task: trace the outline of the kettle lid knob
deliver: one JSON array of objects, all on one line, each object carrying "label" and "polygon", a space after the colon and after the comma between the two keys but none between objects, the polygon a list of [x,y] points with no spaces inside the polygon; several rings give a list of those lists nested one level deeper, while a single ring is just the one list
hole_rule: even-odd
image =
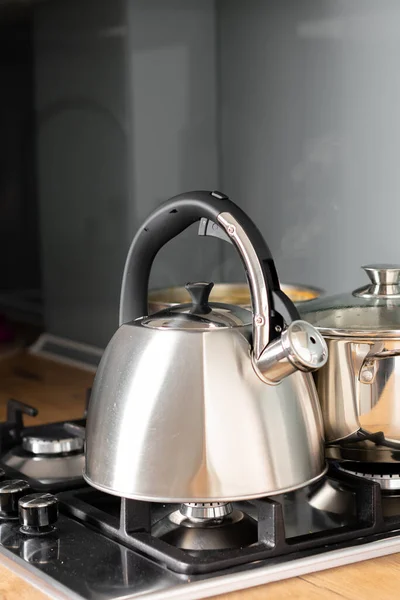
[{"label": "kettle lid knob", "polygon": [[366,287],[365,286],[354,291],[353,295],[357,297],[368,298],[373,298],[377,299],[381,298],[386,299],[400,298],[400,264],[374,264],[372,265],[367,265],[362,267],[370,279],[371,284]]},{"label": "kettle lid knob", "polygon": [[209,296],[214,285],[214,282],[188,282],[185,286],[186,289],[190,294],[193,307],[191,312],[199,314],[208,314],[212,310],[209,304]]}]

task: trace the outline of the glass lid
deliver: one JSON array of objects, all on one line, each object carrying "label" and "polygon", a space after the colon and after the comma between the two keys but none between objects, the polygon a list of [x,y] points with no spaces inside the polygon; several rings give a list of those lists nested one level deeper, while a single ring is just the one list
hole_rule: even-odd
[{"label": "glass lid", "polygon": [[319,328],[322,333],[334,335],[359,335],[364,336],[369,334],[377,337],[381,334],[385,336],[389,335],[396,336],[400,335],[400,265],[384,264],[362,266],[371,281],[364,286],[348,293],[317,299],[298,307],[302,318]]},{"label": "glass lid", "polygon": [[185,286],[191,295],[192,303],[178,305],[165,309],[147,317],[142,320],[141,324],[147,327],[160,329],[191,330],[214,330],[224,328],[240,327],[252,324],[252,312],[239,306],[220,303],[213,303],[208,301],[209,296],[214,284],[203,282],[197,282],[195,283],[189,283]]}]

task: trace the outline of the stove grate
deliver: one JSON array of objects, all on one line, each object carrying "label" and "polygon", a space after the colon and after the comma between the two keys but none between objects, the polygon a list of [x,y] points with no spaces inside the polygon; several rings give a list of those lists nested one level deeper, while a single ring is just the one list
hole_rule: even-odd
[{"label": "stove grate", "polygon": [[327,547],[332,548],[347,541],[370,536],[385,531],[393,530],[396,522],[400,526],[400,514],[388,520],[384,518],[381,501],[381,490],[377,484],[342,472],[331,465],[328,478],[337,484],[341,489],[351,491],[355,499],[355,519],[327,531],[313,531],[301,535],[288,537],[285,531],[285,518],[282,502],[269,498],[254,500],[233,504],[242,510],[248,509],[257,521],[258,541],[247,547],[219,550],[210,550],[198,552],[187,551],[167,543],[151,534],[152,525],[172,511],[177,509],[180,505],[159,505],[133,500],[115,498],[88,488],[59,494],[62,510],[80,521],[122,544],[150,557],[166,567],[178,573],[191,574],[209,573],[251,562],[306,551],[310,549]]}]

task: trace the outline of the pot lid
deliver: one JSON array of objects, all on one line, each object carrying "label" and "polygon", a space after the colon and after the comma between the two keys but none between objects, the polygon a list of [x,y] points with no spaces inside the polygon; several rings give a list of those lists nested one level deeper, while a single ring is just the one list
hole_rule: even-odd
[{"label": "pot lid", "polygon": [[370,283],[349,293],[341,294],[317,299],[299,307],[301,317],[316,326],[324,333],[332,335],[346,335],[359,336],[371,335],[375,337],[391,335],[400,335],[400,265],[384,264],[375,264],[362,267],[369,277]]},{"label": "pot lid", "polygon": [[187,283],[185,287],[191,295],[192,302],[178,305],[165,309],[147,317],[142,320],[141,324],[147,327],[160,329],[193,330],[201,331],[225,328],[243,327],[252,323],[252,312],[237,305],[233,305],[209,302],[209,296],[214,284],[205,282]]}]

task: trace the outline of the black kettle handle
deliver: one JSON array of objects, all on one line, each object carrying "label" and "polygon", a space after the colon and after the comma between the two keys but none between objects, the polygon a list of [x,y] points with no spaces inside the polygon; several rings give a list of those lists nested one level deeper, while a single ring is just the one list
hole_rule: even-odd
[{"label": "black kettle handle", "polygon": [[130,247],[125,265],[122,284],[120,307],[120,324],[126,323],[148,314],[148,285],[151,267],[157,253],[165,244],[195,222],[205,217],[217,223],[230,238],[237,249],[245,268],[250,288],[253,313],[253,349],[257,359],[265,347],[283,325],[283,319],[275,312],[272,292],[278,293],[290,314],[299,318],[294,305],[281,290],[274,262],[269,249],[258,229],[249,217],[225,195],[219,192],[193,191],[176,196],[161,204],[148,218],[137,233]]}]

